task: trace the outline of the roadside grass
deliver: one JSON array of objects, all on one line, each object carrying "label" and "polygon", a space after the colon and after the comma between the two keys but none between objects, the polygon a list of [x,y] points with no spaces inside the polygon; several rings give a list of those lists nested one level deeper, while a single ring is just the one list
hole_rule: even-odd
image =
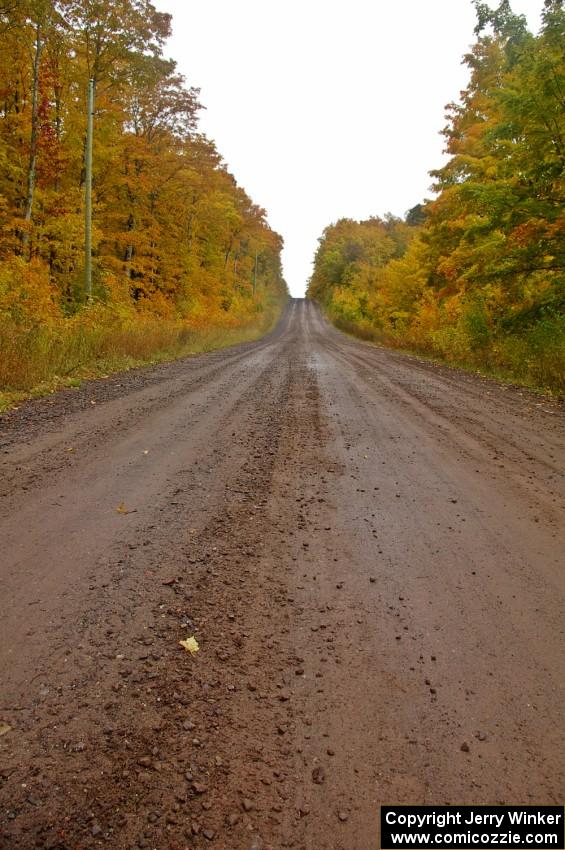
[{"label": "roadside grass", "polygon": [[165,320],[152,316],[134,318],[87,310],[73,318],[24,328],[8,322],[0,323],[0,414],[28,398],[44,396],[64,388],[79,386],[84,381],[145,365],[153,365],[259,339],[273,329],[280,317],[284,303],[275,301],[246,321],[229,325],[191,326],[185,322]]},{"label": "roadside grass", "polygon": [[470,352],[457,354],[439,339],[428,338],[417,342],[409,337],[385,335],[382,331],[369,324],[359,324],[326,314],[328,319],[338,328],[347,334],[386,348],[421,357],[432,362],[472,372],[506,383],[518,384],[535,392],[565,400],[565,328],[562,322],[558,325],[540,324],[529,334],[521,336],[510,335],[491,340],[488,345]]}]

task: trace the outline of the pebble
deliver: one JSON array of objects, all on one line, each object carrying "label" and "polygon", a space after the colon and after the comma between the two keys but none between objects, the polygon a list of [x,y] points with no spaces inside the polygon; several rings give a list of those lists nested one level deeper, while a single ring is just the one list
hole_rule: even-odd
[{"label": "pebble", "polygon": [[467,742],[463,742],[460,748],[462,752],[469,753],[470,751],[470,747],[468,743]]},{"label": "pebble", "polygon": [[344,822],[348,821],[349,816],[347,812],[343,811],[339,811],[337,817],[338,815],[338,819],[342,822]]},{"label": "pebble", "polygon": [[313,769],[312,774],[312,779],[315,784],[321,785],[325,780],[325,769],[320,765]]},{"label": "pebble", "polygon": [[242,801],[242,807],[246,813],[250,812],[254,809],[254,805],[252,801],[248,798],[244,798]]}]

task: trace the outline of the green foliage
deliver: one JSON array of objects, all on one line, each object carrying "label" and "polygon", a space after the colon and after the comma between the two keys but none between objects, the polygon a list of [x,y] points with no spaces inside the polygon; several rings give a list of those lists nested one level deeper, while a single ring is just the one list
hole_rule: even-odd
[{"label": "green foliage", "polygon": [[[563,334],[565,293],[565,14],[562,3],[547,0],[541,32],[536,38],[527,31],[524,18],[513,13],[507,0],[502,0],[497,9],[476,1],[478,39],[466,60],[471,70],[471,80],[459,104],[450,104],[445,135],[450,161],[432,176],[436,178],[437,199],[409,210],[404,223],[389,219],[370,229],[367,222],[343,222],[326,229],[320,241],[309,291],[339,324],[385,342],[418,350],[455,362],[505,371],[517,378],[559,391],[565,391],[565,339]],[[385,226],[397,249],[393,256],[382,250]],[[364,245],[353,261],[342,236],[346,229],[348,243]]]}]

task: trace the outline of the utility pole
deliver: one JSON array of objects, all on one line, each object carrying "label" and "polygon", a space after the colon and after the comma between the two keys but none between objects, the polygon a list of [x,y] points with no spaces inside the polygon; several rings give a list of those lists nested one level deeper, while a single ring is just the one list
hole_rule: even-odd
[{"label": "utility pole", "polygon": [[88,88],[88,99],[87,130],[85,160],[85,274],[85,290],[88,303],[92,302],[92,181],[93,147],[93,121],[94,111],[95,81],[90,78]]},{"label": "utility pole", "polygon": [[258,253],[256,250],[255,255],[254,273],[253,286],[253,296],[254,298],[256,294],[257,278],[257,273],[258,257]]}]

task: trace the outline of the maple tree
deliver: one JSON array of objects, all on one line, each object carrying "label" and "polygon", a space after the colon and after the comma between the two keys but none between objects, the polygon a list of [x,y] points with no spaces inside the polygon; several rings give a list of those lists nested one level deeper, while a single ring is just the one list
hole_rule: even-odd
[{"label": "maple tree", "polygon": [[[308,295],[320,301],[338,323],[375,338],[439,355],[449,359],[508,371],[512,374],[561,390],[565,389],[565,13],[561,0],[546,0],[540,35],[531,35],[522,16],[514,14],[507,0],[494,9],[477,0],[477,41],[465,59],[471,78],[458,103],[449,104],[444,134],[449,158],[445,166],[434,172],[436,199],[411,209],[404,221],[339,222],[324,231],[316,257]],[[390,256],[381,247],[385,238],[397,240]]]},{"label": "maple tree", "polygon": [[9,337],[13,327],[47,327],[63,332],[64,322],[84,312],[84,201],[86,122],[88,80],[95,80],[93,207],[94,310],[87,321],[95,324],[119,316],[134,323],[138,317],[184,322],[189,326],[252,322],[262,310],[279,310],[287,294],[279,259],[283,241],[268,225],[265,211],[255,205],[227,170],[213,143],[198,132],[199,91],[187,85],[172,61],[163,57],[163,47],[171,29],[171,16],[157,11],[149,0],[4,0],[0,4],[0,322],[2,339]]}]

